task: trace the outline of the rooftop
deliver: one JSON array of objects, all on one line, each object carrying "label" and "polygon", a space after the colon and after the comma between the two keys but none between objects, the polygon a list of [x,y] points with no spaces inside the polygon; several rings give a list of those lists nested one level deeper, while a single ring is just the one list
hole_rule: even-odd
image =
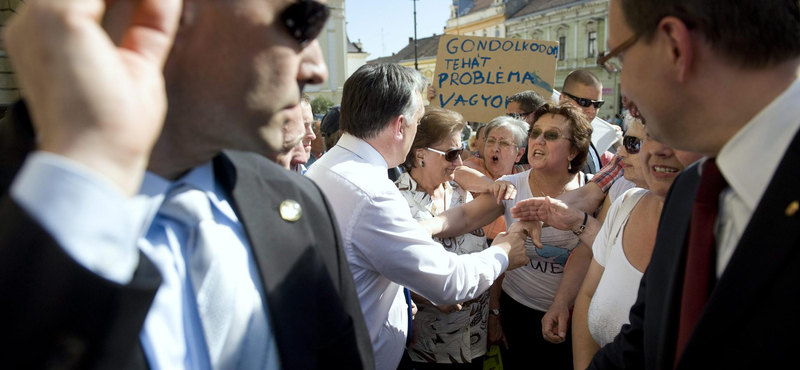
[{"label": "rooftop", "polygon": [[[436,58],[438,50],[439,39],[441,35],[435,35],[430,37],[418,39],[417,46],[417,59]],[[409,43],[402,49],[398,52],[390,56],[375,59],[367,62],[368,63],[397,63],[414,59],[414,42],[413,38],[409,38]]]}]

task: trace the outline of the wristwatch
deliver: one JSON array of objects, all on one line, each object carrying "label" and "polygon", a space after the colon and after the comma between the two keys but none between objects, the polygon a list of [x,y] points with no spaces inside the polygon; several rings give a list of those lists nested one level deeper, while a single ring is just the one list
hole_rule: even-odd
[{"label": "wristwatch", "polygon": [[489,313],[492,315],[500,316],[499,315],[501,314],[501,310],[499,309],[490,309]]}]

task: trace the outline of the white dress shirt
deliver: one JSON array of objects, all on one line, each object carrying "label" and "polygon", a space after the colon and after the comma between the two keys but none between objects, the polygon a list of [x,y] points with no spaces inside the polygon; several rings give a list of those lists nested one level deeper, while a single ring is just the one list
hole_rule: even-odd
[{"label": "white dress shirt", "polygon": [[101,277],[122,284],[129,284],[137,266],[140,249],[161,272],[163,280],[145,320],[140,337],[141,344],[151,369],[212,369],[192,289],[187,282],[186,266],[181,246],[185,245],[186,235],[181,226],[160,224],[157,212],[167,191],[178,183],[188,183],[204,191],[213,205],[215,222],[229,228],[235,235],[229,243],[230,248],[243,248],[248,255],[247,264],[239,268],[249,270],[263,307],[249,322],[246,339],[237,344],[226,369],[280,369],[276,344],[270,329],[269,318],[257,269],[243,227],[228,201],[225,193],[215,181],[211,162],[195,168],[177,182],[172,183],[151,173],[146,173],[140,193],[132,199],[127,199],[106,179],[78,163],[60,156],[44,152],[33,152],[28,158],[11,186],[10,192],[13,199],[39,222],[74,260]]},{"label": "white dress shirt", "polygon": [[307,174],[321,189],[331,204],[341,232],[344,247],[374,349],[377,370],[395,369],[399,363],[405,346],[408,317],[402,286],[407,287],[437,304],[450,304],[465,301],[480,296],[508,266],[508,257],[504,250],[495,246],[475,254],[457,255],[445,251],[412,217],[406,201],[387,175],[388,164],[383,156],[368,143],[346,133],[341,138],[336,147],[329,151],[310,168]]},{"label": "white dress shirt", "polygon": [[728,141],[717,156],[717,165],[730,187],[722,192],[719,213],[715,230],[717,249],[717,278],[722,275],[738,244],[740,239],[787,149],[800,128],[800,80],[796,80],[792,85],[742,128],[732,139]]}]

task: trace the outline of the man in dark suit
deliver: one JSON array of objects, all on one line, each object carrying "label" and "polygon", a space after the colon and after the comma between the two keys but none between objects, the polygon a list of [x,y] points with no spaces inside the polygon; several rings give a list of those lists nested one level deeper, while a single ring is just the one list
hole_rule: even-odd
[{"label": "man in dark suit", "polygon": [[[800,83],[797,76],[800,65],[800,11],[796,0],[611,0],[609,22],[608,56],[625,56],[621,74],[623,92],[636,103],[647,122],[648,134],[671,147],[703,153],[709,158],[687,169],[674,183],[663,209],[652,260],[641,282],[638,298],[620,335],[594,357],[590,369],[666,369],[744,369],[785,367],[796,349],[800,323],[795,311],[800,299],[800,273],[800,243],[797,182],[800,169]],[[597,62],[612,71],[622,65],[603,57]]]},{"label": "man in dark suit", "polygon": [[[136,2],[89,0],[30,0],[6,31],[6,41],[28,104],[18,103],[0,125],[0,218],[0,311],[4,333],[0,348],[4,368],[258,368],[262,369],[373,368],[372,349],[331,209],[315,184],[288,172],[263,158],[280,150],[285,109],[297,105],[304,83],[320,83],[327,74],[315,37],[327,19],[327,8],[313,1],[205,0],[144,0]],[[200,224],[216,226],[213,232],[184,223],[165,208],[189,192],[199,193],[211,217]],[[214,289],[217,282],[234,289]],[[99,25],[101,18],[112,39]],[[207,188],[187,189],[199,183]]]}]

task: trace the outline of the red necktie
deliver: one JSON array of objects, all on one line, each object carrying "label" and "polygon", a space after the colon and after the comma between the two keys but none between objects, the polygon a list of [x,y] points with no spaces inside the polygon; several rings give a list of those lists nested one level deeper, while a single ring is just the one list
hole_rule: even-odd
[{"label": "red necktie", "polygon": [[681,356],[710,295],[715,277],[715,246],[714,227],[717,216],[720,192],[728,186],[713,158],[709,158],[703,165],[701,178],[692,211],[689,240],[682,294],[678,337],[675,360],[675,366]]}]

